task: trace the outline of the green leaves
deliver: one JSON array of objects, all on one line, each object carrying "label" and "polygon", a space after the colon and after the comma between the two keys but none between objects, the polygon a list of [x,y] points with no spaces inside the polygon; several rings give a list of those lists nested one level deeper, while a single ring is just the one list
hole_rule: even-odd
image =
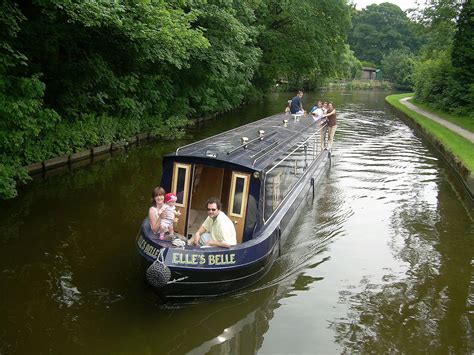
[{"label": "green leaves", "polygon": [[301,81],[316,72],[323,77],[333,74],[339,69],[337,64],[345,50],[345,39],[350,24],[349,9],[345,1],[303,1],[289,0],[285,1],[273,0],[266,0],[258,11],[257,16],[261,29],[258,39],[258,43],[263,53],[259,72],[255,80],[260,87],[266,89],[275,83],[275,79],[287,79],[294,85],[301,85]]},{"label": "green leaves", "polygon": [[459,1],[435,0],[418,13],[417,20],[424,24],[428,39],[415,66],[414,79],[414,85],[417,99],[440,109],[474,117],[474,71],[471,64],[474,59],[474,12],[472,1]]},{"label": "green leaves", "polygon": [[406,49],[414,51],[418,49],[420,44],[414,33],[414,29],[407,15],[396,5],[389,3],[383,3],[379,5],[373,4],[360,11],[356,11],[352,20],[353,27],[349,34],[348,41],[357,58],[364,61],[368,61],[380,64],[384,55],[388,55],[392,50]]},{"label": "green leaves", "polygon": [[232,109],[256,97],[273,86],[277,80],[286,78],[298,85],[304,77],[316,81],[329,74],[338,75],[357,62],[344,43],[349,24],[349,8],[345,0],[176,0],[112,1],[34,0],[26,2],[3,0],[0,16],[0,165],[0,197],[11,197],[15,194],[14,179],[25,175],[21,166],[129,137],[140,132],[150,132],[168,138],[180,136],[190,117],[207,115]]},{"label": "green leaves", "polygon": [[413,75],[415,59],[414,55],[406,50],[394,50],[387,55],[383,57],[382,64],[384,75],[389,80],[399,89],[403,89],[408,90],[412,88],[413,84]]}]

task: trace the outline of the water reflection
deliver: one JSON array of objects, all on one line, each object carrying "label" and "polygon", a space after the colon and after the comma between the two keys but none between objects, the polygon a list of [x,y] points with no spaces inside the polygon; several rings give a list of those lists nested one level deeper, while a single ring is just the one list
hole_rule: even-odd
[{"label": "water reflection", "polygon": [[[200,320],[196,322],[188,322],[189,326],[183,326],[170,341],[173,345],[168,352],[177,354],[232,353],[250,354],[255,353],[260,349],[265,334],[268,330],[269,322],[273,317],[274,312],[280,305],[280,299],[294,296],[293,291],[301,291],[308,290],[311,284],[322,279],[313,277],[300,273],[294,277],[279,278],[278,282],[267,278],[266,283],[258,287],[226,299],[221,299],[212,303],[213,311],[209,312],[209,308],[205,307],[205,302],[199,301],[193,305],[187,305],[182,303],[167,305],[168,308],[176,305],[177,309],[191,307]],[[322,260],[309,266],[313,269],[326,260]],[[176,341],[185,337],[186,341]]]},{"label": "water reflection", "polygon": [[[413,353],[417,352],[460,353],[472,348],[472,320],[465,308],[471,284],[472,258],[474,254],[472,238],[474,234],[472,216],[459,201],[450,184],[441,181],[437,166],[432,164],[436,161],[413,135],[403,126],[395,132],[382,126],[382,130],[376,130],[375,135],[384,136],[383,141],[364,141],[364,152],[358,151],[344,155],[344,160],[355,166],[339,177],[354,190],[361,190],[366,193],[357,198],[384,199],[384,210],[388,211],[387,242],[399,267],[384,267],[382,273],[363,275],[358,284],[350,282],[339,293],[339,303],[348,306],[347,314],[330,322],[332,329],[336,332],[335,339],[342,347],[342,352],[353,353],[383,353],[392,352]],[[366,152],[377,153],[370,163],[360,156]],[[373,222],[372,229],[380,224],[378,213]]]}]

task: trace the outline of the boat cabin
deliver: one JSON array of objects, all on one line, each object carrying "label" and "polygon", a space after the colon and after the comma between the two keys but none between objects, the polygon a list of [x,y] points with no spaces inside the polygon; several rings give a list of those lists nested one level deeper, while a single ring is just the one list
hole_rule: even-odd
[{"label": "boat cabin", "polygon": [[220,198],[223,206],[223,210],[235,225],[238,244],[251,240],[256,236],[256,231],[269,222],[313,161],[318,158],[320,151],[320,139],[319,128],[310,115],[301,117],[287,114],[278,114],[179,148],[173,153],[166,156],[163,162],[163,174],[161,184],[166,190],[177,194],[176,208],[182,213],[175,227],[177,233],[190,237],[197,231],[207,217],[206,202],[212,196]]}]

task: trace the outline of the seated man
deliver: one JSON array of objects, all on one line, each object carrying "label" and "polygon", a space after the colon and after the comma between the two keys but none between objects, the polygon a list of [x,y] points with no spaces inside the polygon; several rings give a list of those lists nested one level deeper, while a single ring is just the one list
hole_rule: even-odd
[{"label": "seated man", "polygon": [[292,98],[290,105],[290,113],[292,114],[296,114],[300,115],[304,114],[304,111],[302,103],[302,98],[304,94],[302,90],[299,90],[296,96]]},{"label": "seated man", "polygon": [[235,227],[231,220],[221,211],[222,205],[219,199],[212,196],[206,203],[208,216],[204,222],[199,228],[194,237],[190,239],[188,243],[189,245],[212,246],[229,247],[237,244]]}]

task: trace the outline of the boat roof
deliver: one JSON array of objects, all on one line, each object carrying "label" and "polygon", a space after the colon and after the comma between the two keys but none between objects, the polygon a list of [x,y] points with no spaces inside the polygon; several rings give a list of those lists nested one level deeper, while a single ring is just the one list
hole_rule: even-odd
[{"label": "boat roof", "polygon": [[[310,135],[315,133],[317,126],[311,115],[295,115],[280,113],[221,133],[179,148],[168,156],[191,157],[209,159],[240,165],[253,170],[260,171],[273,163],[297,144],[307,139]],[[242,137],[247,137],[247,141],[243,144]]]}]

